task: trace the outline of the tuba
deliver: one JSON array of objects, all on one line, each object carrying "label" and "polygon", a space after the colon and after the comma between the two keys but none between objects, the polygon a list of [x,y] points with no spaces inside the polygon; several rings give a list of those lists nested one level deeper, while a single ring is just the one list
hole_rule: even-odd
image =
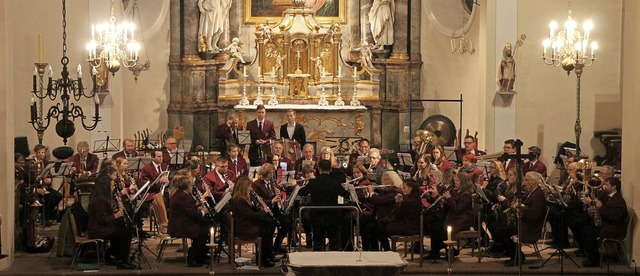
[{"label": "tuba", "polygon": [[429,152],[429,149],[432,149],[435,144],[437,144],[437,136],[433,133],[427,130],[426,130],[421,129],[416,131],[416,134],[421,140],[420,144],[416,150],[417,153],[421,153],[424,154]]}]

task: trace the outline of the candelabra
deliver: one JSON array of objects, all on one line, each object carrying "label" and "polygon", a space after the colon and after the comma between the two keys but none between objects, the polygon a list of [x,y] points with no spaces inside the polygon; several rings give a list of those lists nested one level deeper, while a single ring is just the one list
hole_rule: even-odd
[{"label": "candelabra", "polygon": [[[549,37],[543,41],[543,53],[542,57],[545,64],[563,68],[568,74],[575,69],[577,81],[576,90],[576,119],[574,127],[574,132],[576,139],[576,156],[580,156],[580,138],[582,129],[580,117],[581,97],[581,77],[584,67],[591,66],[596,59],[594,52],[599,47],[596,41],[590,41],[590,32],[593,27],[592,21],[588,20],[583,24],[584,32],[576,31],[577,23],[572,19],[571,2],[569,0],[568,9],[568,18],[564,25],[565,29],[555,33],[558,26],[557,21],[551,21],[549,25]],[[551,57],[547,57],[547,48],[551,47]]]},{"label": "candelabra", "polygon": [[[128,68],[135,66],[137,63],[140,46],[134,39],[134,35],[135,25],[127,22],[123,22],[117,26],[115,25],[114,4],[114,0],[111,0],[111,15],[109,21],[96,26],[92,23],[91,28],[91,40],[86,46],[88,53],[88,57],[87,61],[94,67],[99,67],[104,61],[108,69],[113,75],[120,69],[120,63]],[[126,44],[126,51],[120,48]]]},{"label": "candelabra", "polygon": [[253,104],[257,106],[258,105],[262,105],[263,103],[261,92],[261,79],[260,72],[258,72],[257,90],[257,95],[256,100],[254,100]]},{"label": "candelabra", "polygon": [[357,98],[357,82],[358,78],[357,73],[357,69],[358,68],[354,67],[353,82],[353,92],[350,103],[351,106],[359,106],[361,105],[359,100]]},{"label": "candelabra", "polygon": [[250,103],[247,96],[246,92],[247,88],[247,77],[246,70],[244,70],[243,73],[243,88],[242,97],[238,104],[241,106],[248,106]]},{"label": "candelabra", "polygon": [[336,106],[344,106],[345,103],[344,102],[341,96],[341,68],[338,68],[337,85],[338,87],[337,98],[334,104]]},{"label": "candelabra", "polygon": [[[56,126],[56,132],[62,139],[65,146],[67,142],[67,138],[71,137],[75,132],[75,126],[74,122],[76,118],[80,118],[83,128],[89,131],[94,130],[100,120],[99,111],[99,105],[100,101],[97,94],[97,90],[95,70],[93,70],[93,88],[87,95],[83,86],[82,77],[82,71],[79,64],[77,68],[77,80],[69,78],[69,72],[67,68],[69,60],[66,52],[67,48],[66,41],[66,1],[62,0],[62,11],[63,19],[62,23],[63,29],[63,56],[61,60],[62,66],[61,78],[53,81],[53,70],[48,65],[48,80],[46,90],[44,89],[43,80],[46,64],[41,62],[36,63],[36,68],[34,69],[32,98],[30,110],[30,123],[38,133],[39,142],[42,143],[42,137],[44,132],[49,126],[53,118],[57,121]],[[81,106],[70,101],[79,101],[83,98],[93,98],[95,103],[95,115],[88,124],[85,122],[86,116]],[[57,148],[53,152],[54,156],[59,159],[65,159],[73,154],[73,149],[67,146]],[[52,101],[61,101],[49,107],[48,111],[44,113],[43,108],[44,100],[48,98]]]},{"label": "candelabra", "polygon": [[278,105],[278,101],[275,92],[275,90],[276,74],[274,70],[273,75],[273,76],[271,88],[271,93],[270,98],[267,104],[271,106]]},{"label": "candelabra", "polygon": [[326,83],[322,82],[321,87],[321,95],[318,104],[320,106],[327,106],[328,104],[327,98],[326,97],[325,88],[325,84]]}]

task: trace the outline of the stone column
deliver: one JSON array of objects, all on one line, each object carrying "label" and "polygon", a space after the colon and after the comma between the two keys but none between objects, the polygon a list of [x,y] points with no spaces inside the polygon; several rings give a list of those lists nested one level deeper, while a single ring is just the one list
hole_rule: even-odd
[{"label": "stone column", "polygon": [[408,0],[395,0],[395,4],[396,12],[395,10],[394,33],[394,40],[393,49],[390,58],[398,60],[409,60],[408,50],[409,40],[408,34],[409,26],[409,5]]},{"label": "stone column", "polygon": [[359,45],[362,40],[366,40],[371,45],[373,45],[373,39],[371,34],[369,21],[368,14],[370,10],[372,0],[359,0],[359,6],[356,6],[351,9],[349,20],[352,22],[352,47]]},{"label": "stone column", "polygon": [[409,21],[410,30],[408,35],[409,45],[409,53],[411,61],[421,61],[420,40],[419,36],[421,32],[421,6],[422,0],[410,0],[409,5]]},{"label": "stone column", "polygon": [[197,44],[198,29],[200,13],[197,4],[198,0],[183,0],[183,4],[181,8],[182,14],[182,39],[183,54],[182,59],[198,59]]},{"label": "stone column", "polygon": [[181,38],[180,40],[182,30],[181,27],[181,5],[180,0],[171,0],[170,5],[170,51],[169,62],[179,62],[182,55],[181,48]]}]

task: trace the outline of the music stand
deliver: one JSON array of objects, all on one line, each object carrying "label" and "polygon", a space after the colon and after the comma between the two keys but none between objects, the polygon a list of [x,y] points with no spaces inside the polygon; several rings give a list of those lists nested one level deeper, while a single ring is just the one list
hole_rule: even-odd
[{"label": "music stand", "polygon": [[249,178],[254,179],[256,178],[258,170],[260,169],[260,166],[251,166],[253,167],[249,167],[249,169],[248,174]]},{"label": "music stand", "polygon": [[295,171],[284,171],[281,176],[281,182],[288,182],[290,180],[295,178]]},{"label": "music stand", "polygon": [[142,170],[143,167],[152,162],[152,157],[148,157],[142,156],[144,157],[133,157],[127,158],[127,161],[128,165],[126,169],[128,171],[138,171]]},{"label": "music stand", "polygon": [[455,147],[448,146],[444,146],[446,147],[443,147],[444,152],[443,153],[445,157],[445,159],[449,161],[453,161],[457,162],[457,158],[455,152]]},{"label": "music stand", "polygon": [[232,194],[229,192],[225,192],[225,193],[219,202],[215,205],[214,209],[216,213],[220,213],[225,206],[230,200],[232,198]]},{"label": "music stand", "polygon": [[409,172],[405,172],[399,171],[397,172],[400,177],[404,180],[411,179],[411,176]]},{"label": "music stand", "polygon": [[184,165],[187,159],[187,152],[186,152],[183,150],[178,149],[172,156],[170,160],[169,165],[177,169],[179,167]]},{"label": "music stand", "polygon": [[121,139],[111,139],[108,135],[105,140],[98,140],[94,142],[94,148],[93,152],[95,153],[102,152],[105,157],[107,156],[107,152],[115,152],[120,151],[120,149]]},{"label": "music stand", "polygon": [[37,177],[37,179],[43,179],[49,176],[51,176],[51,169],[54,167],[55,163],[53,162],[47,165]]},{"label": "music stand", "polygon": [[309,165],[313,167],[315,167],[315,161],[309,160],[302,160],[301,164],[303,167],[307,165]]},{"label": "music stand", "polygon": [[363,211],[359,203],[358,197],[356,193],[355,188],[353,184],[349,183],[350,184],[346,184],[348,190],[350,195],[350,200],[355,203],[355,204],[358,209],[359,213],[363,213],[361,212]]},{"label": "music stand", "polygon": [[370,163],[368,161],[368,156],[362,155],[360,156],[358,156],[356,160],[356,163],[366,164]]},{"label": "music stand", "polygon": [[294,188],[294,190],[287,200],[287,207],[285,208],[284,215],[288,215],[289,214],[291,209],[295,203],[296,198],[297,199],[299,191],[301,188],[301,186],[297,185]]},{"label": "music stand", "polygon": [[401,165],[401,166],[405,167],[413,167],[413,161],[410,153],[397,153],[398,158]]},{"label": "music stand", "polygon": [[239,130],[237,131],[238,139],[238,144],[241,145],[250,145],[251,143],[250,131],[246,130]]}]

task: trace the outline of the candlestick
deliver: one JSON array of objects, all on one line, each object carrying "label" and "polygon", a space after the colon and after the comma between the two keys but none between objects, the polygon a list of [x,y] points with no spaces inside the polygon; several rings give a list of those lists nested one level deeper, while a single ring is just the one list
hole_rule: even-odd
[{"label": "candlestick", "polygon": [[447,226],[447,233],[448,241],[452,241],[452,228],[451,226]]},{"label": "candlestick", "polygon": [[210,244],[214,244],[214,229],[212,226],[210,229]]},{"label": "candlestick", "polygon": [[34,68],[33,75],[33,91],[34,93],[37,92],[37,68]]},{"label": "candlestick", "polygon": [[42,63],[44,59],[43,57],[44,53],[43,55],[44,48],[43,37],[42,35],[38,35],[38,59],[39,63]]}]

